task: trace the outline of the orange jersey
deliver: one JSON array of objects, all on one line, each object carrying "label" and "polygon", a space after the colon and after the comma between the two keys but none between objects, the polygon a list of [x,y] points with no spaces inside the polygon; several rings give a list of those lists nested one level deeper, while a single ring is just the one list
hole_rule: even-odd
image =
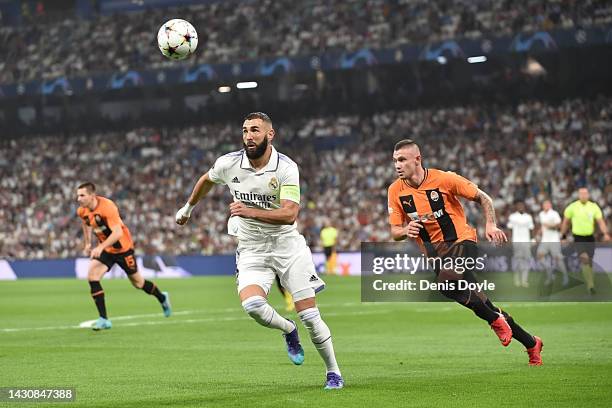
[{"label": "orange jersey", "polygon": [[97,207],[93,210],[83,207],[78,207],[77,214],[82,220],[85,225],[92,227],[95,234],[100,242],[103,242],[112,232],[110,227],[120,224],[123,232],[122,237],[114,244],[106,248],[105,251],[113,254],[122,253],[134,248],[133,242],[129,230],[121,219],[118,209],[113,201],[101,196],[96,196],[98,203]]},{"label": "orange jersey", "polygon": [[474,183],[455,173],[432,169],[425,169],[425,177],[421,185],[416,188],[409,185],[401,179],[398,179],[390,185],[388,190],[389,224],[394,225],[403,225],[412,220],[420,220],[423,226],[418,239],[419,245],[427,247],[431,243],[448,243],[469,240],[476,242],[477,238],[476,230],[468,224],[463,208],[457,196],[473,199],[477,196],[478,188]]}]

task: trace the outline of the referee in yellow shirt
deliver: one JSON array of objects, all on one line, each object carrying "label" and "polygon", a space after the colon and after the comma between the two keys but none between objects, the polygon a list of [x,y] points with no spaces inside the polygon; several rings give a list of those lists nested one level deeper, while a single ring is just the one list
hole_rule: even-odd
[{"label": "referee in yellow shirt", "polygon": [[326,258],[326,273],[331,274],[335,273],[336,267],[336,253],[335,248],[338,235],[337,229],[333,227],[329,221],[326,221],[325,224],[320,233],[320,239]]},{"label": "referee in yellow shirt", "polygon": [[564,217],[560,231],[562,237],[565,238],[569,223],[571,222],[572,234],[576,243],[586,243],[581,246],[579,255],[582,266],[582,273],[589,293],[595,294],[592,263],[595,247],[595,222],[604,236],[604,241],[609,241],[610,238],[607,227],[600,208],[597,204],[589,200],[589,192],[587,188],[579,188],[578,193],[579,199],[568,205],[564,211]]}]

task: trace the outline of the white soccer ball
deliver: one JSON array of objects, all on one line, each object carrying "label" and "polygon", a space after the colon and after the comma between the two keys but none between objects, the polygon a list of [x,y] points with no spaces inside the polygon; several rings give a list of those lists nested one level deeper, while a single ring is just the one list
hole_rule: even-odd
[{"label": "white soccer ball", "polygon": [[163,24],[158,31],[157,39],[159,48],[162,54],[168,58],[176,60],[181,60],[186,58],[196,50],[198,42],[198,37],[195,28],[187,21],[180,19],[172,19]]}]

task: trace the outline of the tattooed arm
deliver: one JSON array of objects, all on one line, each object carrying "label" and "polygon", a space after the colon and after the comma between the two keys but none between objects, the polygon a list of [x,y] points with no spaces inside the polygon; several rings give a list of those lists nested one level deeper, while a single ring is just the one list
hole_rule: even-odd
[{"label": "tattooed arm", "polygon": [[482,190],[478,189],[478,192],[473,201],[478,202],[484,210],[486,222],[486,236],[488,240],[496,244],[500,243],[507,242],[507,238],[504,232],[498,228],[495,213],[495,211],[491,197]]}]

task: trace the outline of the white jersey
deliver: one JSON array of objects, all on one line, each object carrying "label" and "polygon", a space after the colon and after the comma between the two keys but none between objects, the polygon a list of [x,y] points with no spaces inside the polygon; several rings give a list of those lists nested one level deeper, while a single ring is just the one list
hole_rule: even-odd
[{"label": "white jersey", "polygon": [[512,242],[531,242],[530,229],[531,231],[534,227],[533,219],[531,215],[527,213],[514,212],[509,216],[508,225],[507,223],[508,228],[512,230]]},{"label": "white jersey", "polygon": [[[229,153],[218,158],[208,173],[210,180],[217,184],[224,184],[228,186],[235,202],[241,201],[247,206],[265,210],[277,209],[281,208],[281,187],[290,187],[293,194],[282,197],[299,203],[299,171],[296,163],[286,156],[277,152],[273,146],[269,163],[260,170],[253,169],[244,150]],[[253,219],[234,216],[228,222],[228,234],[237,236],[239,240],[254,241],[259,241],[271,236],[299,236],[296,223],[289,225],[280,225],[272,224]]]},{"label": "white jersey", "polygon": [[[542,226],[542,233],[541,242],[560,242],[560,234],[558,228],[562,221],[560,216],[558,212],[552,209],[548,211],[541,211],[539,214],[539,221]],[[557,229],[548,228],[543,225],[546,224],[557,224]]]}]

